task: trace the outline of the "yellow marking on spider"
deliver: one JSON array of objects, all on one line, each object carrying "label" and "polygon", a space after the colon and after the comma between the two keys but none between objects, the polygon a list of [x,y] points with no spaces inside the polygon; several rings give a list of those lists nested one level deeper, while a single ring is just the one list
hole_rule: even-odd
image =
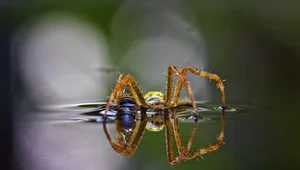
[{"label": "yellow marking on spider", "polygon": [[162,92],[158,91],[150,91],[144,95],[145,100],[146,100],[150,97],[156,96],[160,99],[164,100],[164,94]]}]

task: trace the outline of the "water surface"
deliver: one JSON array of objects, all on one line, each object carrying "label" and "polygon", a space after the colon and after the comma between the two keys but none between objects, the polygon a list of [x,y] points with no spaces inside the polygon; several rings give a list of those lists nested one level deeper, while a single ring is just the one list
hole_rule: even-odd
[{"label": "water surface", "polygon": [[[23,141],[17,141],[15,152],[16,156],[24,161],[14,166],[23,169],[51,169],[60,168],[71,169],[155,169],[184,169],[188,168],[211,169],[237,169],[237,167],[246,167],[245,160],[241,160],[242,156],[256,155],[253,150],[246,147],[243,141],[251,140],[247,134],[241,131],[248,128],[246,123],[251,115],[253,104],[244,104],[228,105],[229,109],[226,112],[226,123],[224,144],[217,150],[211,153],[192,160],[184,161],[174,166],[169,165],[167,160],[164,130],[157,132],[151,132],[146,130],[142,140],[134,155],[130,157],[126,157],[119,154],[112,150],[110,145],[107,140],[102,128],[102,119],[101,108],[107,103],[82,103],[66,106],[61,106],[44,111],[29,112],[25,114],[16,114],[17,130],[15,136]],[[201,116],[195,140],[192,147],[192,150],[198,149],[216,141],[221,128],[221,114],[218,104],[204,103],[198,103],[198,109]],[[178,111],[179,125],[183,140],[186,144],[191,134],[194,121],[191,116],[191,113],[187,107],[186,110]],[[108,125],[111,136],[116,136],[115,129],[114,116],[112,112]],[[177,149],[174,144],[173,149]]]}]

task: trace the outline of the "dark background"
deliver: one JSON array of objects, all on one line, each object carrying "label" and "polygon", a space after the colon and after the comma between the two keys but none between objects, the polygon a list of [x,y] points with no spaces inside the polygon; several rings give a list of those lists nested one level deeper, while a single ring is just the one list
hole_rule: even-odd
[{"label": "dark background", "polygon": [[[257,159],[244,154],[243,159],[248,160],[243,167],[276,167],[280,169],[299,169],[298,153],[299,135],[299,112],[298,107],[300,103],[299,93],[300,35],[299,31],[300,21],[299,3],[295,1],[247,1],[206,2],[190,1],[189,5],[195,9],[199,26],[205,37],[209,56],[208,63],[208,68],[222,74],[227,79],[226,86],[226,91],[228,95],[228,101],[232,103],[238,102],[249,101],[256,103],[257,110],[251,113],[255,116],[245,124],[244,131],[236,129],[232,133],[236,135],[237,144],[255,152],[252,155],[262,159],[252,164],[251,159]],[[12,135],[12,99],[10,75],[11,57],[10,49],[13,32],[27,17],[41,14],[45,11],[58,8],[79,12],[97,21],[99,25],[109,37],[110,31],[109,27],[110,21],[120,2],[109,4],[105,2],[94,2],[81,4],[79,0],[71,4],[67,2],[60,2],[46,3],[30,1],[26,2],[5,3],[1,4],[0,46],[1,106],[0,132],[1,136],[1,169],[9,169],[11,158],[13,140]],[[116,65],[117,57],[111,60]],[[237,137],[244,134],[243,139]]]},{"label": "dark background", "polygon": [[0,19],[1,22],[0,27],[0,51],[1,55],[0,62],[0,68],[1,86],[0,90],[1,102],[0,128],[1,140],[0,144],[1,146],[1,169],[9,169],[10,165],[12,149],[12,119],[11,115],[12,111],[12,98],[10,84],[10,40],[12,32],[13,24],[9,22],[9,16],[11,16],[11,10],[9,7],[5,7],[1,6],[0,8],[1,12]]}]

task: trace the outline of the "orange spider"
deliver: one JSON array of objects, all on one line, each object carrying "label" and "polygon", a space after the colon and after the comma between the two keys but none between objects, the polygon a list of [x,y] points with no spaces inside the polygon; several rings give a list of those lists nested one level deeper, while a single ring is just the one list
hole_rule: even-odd
[{"label": "orange spider", "polygon": [[[225,124],[225,94],[223,82],[221,78],[218,75],[207,72],[188,66],[184,67],[179,70],[175,65],[170,65],[168,69],[166,85],[166,92],[165,96],[159,92],[152,92],[148,93],[144,96],[135,78],[130,75],[124,73],[120,75],[117,83],[113,89],[104,112],[103,119],[104,117],[103,128],[105,133],[113,149],[120,154],[127,156],[131,156],[136,150],[141,140],[148,122],[150,118],[147,115],[147,110],[152,109],[160,109],[163,114],[163,122],[165,126],[167,159],[170,164],[174,165],[182,160],[188,160],[215,150],[219,148],[223,141]],[[186,77],[187,70],[188,71],[198,76],[204,77],[216,81],[217,85],[221,92],[222,106],[222,127],[217,142],[206,147],[202,148],[190,153],[190,151],[198,126],[198,112],[197,108],[190,84]],[[136,105],[140,107],[140,113],[141,121],[136,121],[135,125],[127,138],[124,138],[122,131],[121,120],[116,119],[116,123],[118,143],[115,142],[109,133],[106,125],[107,113],[114,98],[116,106],[118,106],[123,96],[123,90],[125,87],[129,90]],[[186,148],[183,144],[179,130],[178,121],[174,109],[179,106],[188,104],[186,103],[193,105],[194,126]],[[183,85],[184,85],[188,93],[190,100],[189,102],[183,100],[179,100],[180,93]],[[178,150],[179,156],[174,157],[172,146],[172,131],[174,132],[176,145]],[[172,96],[172,87],[174,74],[178,76],[173,97]],[[170,119],[174,119],[173,124],[171,123]],[[171,118],[169,117],[171,112]]]}]

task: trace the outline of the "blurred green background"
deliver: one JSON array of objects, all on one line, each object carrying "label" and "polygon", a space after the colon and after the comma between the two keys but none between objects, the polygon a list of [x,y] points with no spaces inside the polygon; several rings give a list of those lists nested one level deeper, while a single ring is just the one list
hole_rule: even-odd
[{"label": "blurred green background", "polygon": [[[145,78],[145,74],[152,75],[145,69],[135,69],[135,65],[139,64],[140,60],[136,60],[135,55],[131,58],[124,57],[137,40],[146,36],[157,35],[157,30],[147,32],[147,27],[139,26],[135,21],[149,22],[142,17],[152,12],[156,18],[160,18],[164,11],[171,11],[190,23],[186,30],[191,37],[188,43],[193,43],[194,32],[201,33],[201,39],[204,43],[205,55],[204,70],[215,72],[225,80],[227,103],[235,105],[252,103],[247,112],[244,116],[237,116],[227,123],[225,135],[225,144],[218,150],[201,159],[184,162],[173,167],[167,164],[165,152],[164,133],[146,133],[136,154],[131,157],[124,168],[133,169],[238,169],[300,169],[300,164],[298,160],[299,146],[298,128],[299,113],[297,106],[300,104],[298,86],[300,56],[300,20],[299,1],[272,1],[268,0],[240,1],[231,0],[225,1],[198,1],[194,0],[178,1],[112,1],[94,0],[84,1],[80,0],[70,1],[65,0],[57,1],[47,1],[30,0],[19,2],[11,7],[13,12],[10,23],[16,30],[20,26],[32,24],[39,17],[45,14],[58,11],[77,16],[93,25],[95,29],[103,32],[108,44],[109,68],[104,71],[116,70],[122,72],[128,72],[135,76],[137,80],[152,79],[152,77]],[[219,128],[219,123],[199,124],[198,148],[214,140]],[[219,93],[211,83],[205,89],[209,91],[210,101],[215,103],[219,102]],[[103,81],[108,85],[102,90],[109,94],[118,74],[111,74]],[[154,83],[154,87],[145,83],[141,83],[142,89],[148,90],[162,88]],[[192,126],[188,124],[182,124],[182,131],[188,136]],[[170,64],[174,62],[168,58],[161,57],[153,62],[158,63],[164,61]],[[158,23],[149,20],[150,25]],[[168,29],[164,27],[164,32],[168,33]],[[109,147],[108,143],[100,144]],[[176,36],[171,31],[170,36]],[[161,28],[156,25],[153,29]],[[193,66],[199,65],[192,62]],[[165,82],[157,82],[163,85]],[[187,64],[182,62],[182,66]],[[101,165],[96,166],[101,169]]]}]

